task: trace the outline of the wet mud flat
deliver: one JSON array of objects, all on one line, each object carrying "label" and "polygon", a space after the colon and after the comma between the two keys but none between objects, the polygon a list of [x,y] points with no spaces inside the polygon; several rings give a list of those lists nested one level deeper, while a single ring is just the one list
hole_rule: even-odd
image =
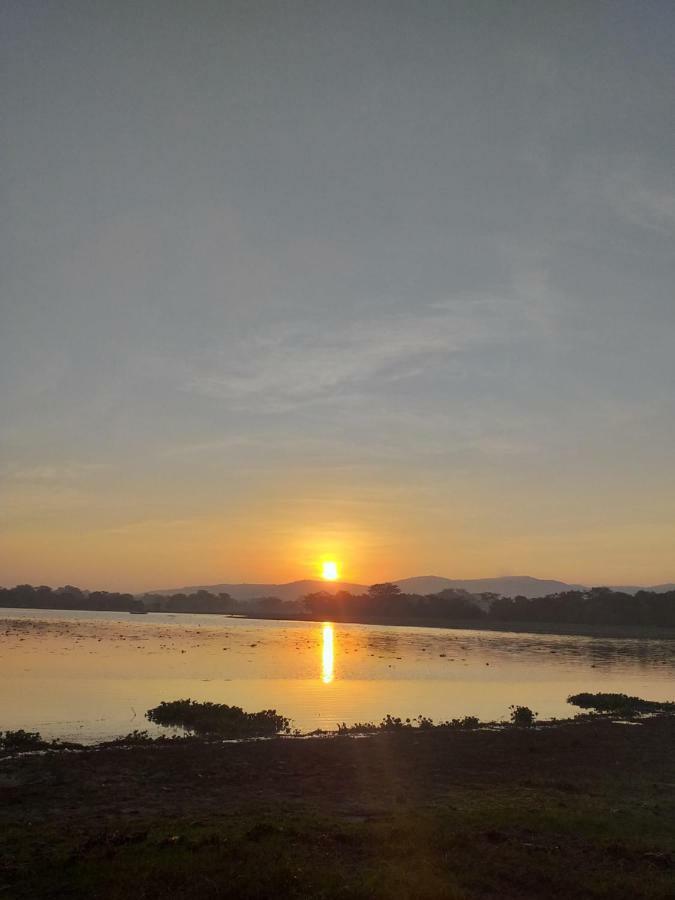
[{"label": "wet mud flat", "polygon": [[212,743],[199,740],[9,757],[0,762],[0,897],[99,897],[103,898],[216,897],[671,897],[675,895],[675,716],[657,716],[629,725],[602,718],[536,728],[465,731],[416,730],[363,737],[285,738],[239,743]]}]

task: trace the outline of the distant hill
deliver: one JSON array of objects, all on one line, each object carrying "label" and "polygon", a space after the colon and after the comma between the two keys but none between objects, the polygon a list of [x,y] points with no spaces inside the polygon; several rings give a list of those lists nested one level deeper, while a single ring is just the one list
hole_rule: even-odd
[{"label": "distant hill", "polygon": [[[499,578],[459,580],[435,576],[419,576],[394,581],[405,593],[430,594],[449,589],[462,590],[476,594],[490,592],[510,597],[521,595],[528,597],[535,597],[566,590],[581,589],[581,585],[570,585],[556,580],[542,580],[526,576],[507,576]],[[226,593],[238,600],[244,601],[265,596],[276,596],[283,600],[294,600],[317,591],[326,591],[332,594],[342,590],[355,594],[365,593],[367,585],[343,582],[329,582],[321,580],[300,580],[284,584],[274,584],[256,583],[199,585],[148,592],[169,595],[179,593],[192,593],[202,589],[214,593]]]},{"label": "distant hill", "polygon": [[146,592],[152,594],[172,595],[179,593],[189,594],[201,590],[205,590],[215,594],[220,593],[227,593],[236,600],[243,601],[269,596],[273,596],[285,601],[292,601],[314,592],[321,591],[326,591],[332,594],[342,590],[355,594],[359,594],[367,591],[367,586],[358,584],[342,582],[331,582],[320,580],[301,580],[283,584],[247,583],[237,584],[220,584],[189,586],[175,589],[159,590]]},{"label": "distant hill", "polygon": [[[394,581],[404,593],[430,594],[449,589],[463,590],[472,594],[493,593],[508,597],[523,596],[530,598],[572,590],[586,590],[586,585],[571,584],[556,580],[539,579],[528,576],[509,576],[481,579],[451,579],[438,576],[417,576]],[[294,600],[316,591],[326,591],[332,594],[342,590],[355,594],[365,593],[367,585],[343,582],[331,582],[320,580],[300,580],[284,584],[274,584],[256,583],[199,585],[151,591],[146,593],[168,595],[206,590],[212,593],[226,593],[237,600],[244,601],[265,596],[275,596],[285,601]],[[675,589],[675,584],[661,584],[645,589],[661,593]],[[643,588],[635,586],[611,587],[632,594]]]},{"label": "distant hill", "polygon": [[530,598],[568,590],[584,589],[582,585],[573,585],[554,580],[543,580],[527,576],[507,576],[495,578],[459,580],[433,576],[418,576],[397,581],[396,583],[404,592],[424,594],[436,593],[448,589],[463,590],[473,594],[477,594],[490,592],[509,597],[521,595]]}]

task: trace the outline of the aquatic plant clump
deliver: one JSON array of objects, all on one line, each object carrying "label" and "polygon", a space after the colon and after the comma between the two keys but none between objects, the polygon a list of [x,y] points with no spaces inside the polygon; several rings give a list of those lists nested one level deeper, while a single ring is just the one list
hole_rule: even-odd
[{"label": "aquatic plant clump", "polygon": [[146,718],[153,723],[169,727],[180,727],[189,732],[203,736],[214,736],[231,738],[272,736],[277,734],[290,732],[290,720],[273,710],[265,710],[254,713],[247,713],[240,707],[214,703],[193,701],[189,698],[161,703],[156,707],[147,711]]},{"label": "aquatic plant clump", "polygon": [[431,718],[420,715],[416,717],[403,719],[399,717],[387,714],[380,723],[369,722],[352,724],[340,723],[337,727],[337,733],[341,735],[348,734],[368,734],[378,732],[387,732],[416,729],[424,730],[437,729],[474,729],[480,727],[480,720],[474,716],[466,716],[436,723]]},{"label": "aquatic plant clump", "polygon": [[583,692],[568,697],[566,702],[584,709],[589,709],[604,713],[611,713],[623,715],[636,715],[642,713],[651,713],[658,712],[675,713],[675,702],[667,702],[650,701],[620,693],[593,693]]},{"label": "aquatic plant clump", "polygon": [[49,741],[44,740],[39,732],[30,732],[22,729],[14,730],[0,731],[0,750],[12,753],[20,753],[36,751],[80,749],[82,745],[76,742],[64,741],[56,739]]},{"label": "aquatic plant clump", "polygon": [[158,745],[174,744],[197,739],[194,735],[168,735],[164,734],[156,735],[152,735],[146,730],[139,730],[137,729],[127,734],[107,741],[101,742],[98,746],[107,748],[114,747],[142,747]]},{"label": "aquatic plant clump", "polygon": [[0,731],[0,750],[15,752],[21,752],[44,749],[48,747],[48,743],[44,741],[38,732],[29,732],[22,729],[11,731]]}]

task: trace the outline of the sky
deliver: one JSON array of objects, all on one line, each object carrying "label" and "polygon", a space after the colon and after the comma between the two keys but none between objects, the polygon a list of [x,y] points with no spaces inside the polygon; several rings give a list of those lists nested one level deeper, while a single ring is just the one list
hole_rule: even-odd
[{"label": "sky", "polygon": [[279,582],[316,575],[321,559],[338,560],[342,578],[362,583],[430,573],[461,578],[524,574],[595,584],[675,581],[675,54],[675,9],[669,0],[590,2],[406,2],[90,0],[8,0],[0,14],[0,161],[0,584],[37,583],[129,590],[222,582]]}]

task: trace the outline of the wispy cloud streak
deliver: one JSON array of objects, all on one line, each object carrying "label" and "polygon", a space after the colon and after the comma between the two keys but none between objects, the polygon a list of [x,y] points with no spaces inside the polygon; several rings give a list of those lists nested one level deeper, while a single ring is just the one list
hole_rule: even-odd
[{"label": "wispy cloud streak", "polygon": [[240,347],[227,359],[211,361],[208,365],[197,367],[183,388],[211,397],[222,399],[235,406],[252,404],[269,409],[291,408],[368,383],[413,378],[468,350],[521,339],[541,330],[542,324],[528,314],[528,304],[519,304],[503,298],[466,298],[459,301],[441,303],[428,307],[419,315],[397,315],[354,321],[341,327],[328,326],[322,331],[314,324],[312,330],[295,325],[258,335]]}]

